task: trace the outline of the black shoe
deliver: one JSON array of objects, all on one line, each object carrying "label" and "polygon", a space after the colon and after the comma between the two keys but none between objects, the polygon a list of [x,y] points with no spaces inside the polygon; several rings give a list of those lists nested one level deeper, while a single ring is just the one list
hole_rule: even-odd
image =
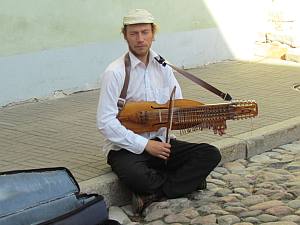
[{"label": "black shoe", "polygon": [[135,193],[133,193],[132,196],[132,210],[134,214],[141,214],[142,211],[153,202],[159,200],[159,199],[158,195],[154,194],[148,195],[142,195]]},{"label": "black shoe", "polygon": [[202,190],[207,189],[207,183],[205,179],[203,181],[202,179],[198,187],[198,190]]}]

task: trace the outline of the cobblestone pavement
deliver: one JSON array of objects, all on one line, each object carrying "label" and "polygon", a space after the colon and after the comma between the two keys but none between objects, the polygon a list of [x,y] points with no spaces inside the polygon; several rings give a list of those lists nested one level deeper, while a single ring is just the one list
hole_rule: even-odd
[{"label": "cobblestone pavement", "polygon": [[295,142],[281,146],[259,155],[254,156],[247,160],[240,159],[235,161],[226,163],[222,166],[216,168],[211,174],[207,180],[208,186],[206,190],[199,190],[183,198],[173,199],[160,202],[154,202],[143,211],[143,217],[133,217],[130,204],[121,208],[115,207],[110,207],[110,213],[111,217],[116,219],[124,224],[129,225],[147,224],[148,225],[164,225],[168,224],[177,225],[190,224],[213,225],[254,225],[258,224],[265,225],[296,225],[300,223],[300,140]]},{"label": "cobblestone pavement", "polygon": [[[82,92],[55,99],[46,99],[27,103],[8,106],[0,109],[0,171],[47,167],[62,166],[69,168],[79,183],[104,174],[110,171],[105,159],[102,155],[101,150],[103,138],[96,129],[95,118],[99,90]],[[300,106],[299,102],[300,92],[292,88],[296,84],[300,84],[300,64],[279,60],[265,60],[257,62],[227,61],[208,65],[190,70],[189,71],[215,86],[224,92],[227,92],[236,99],[253,99],[258,102],[259,110],[259,117],[252,119],[228,122],[227,134],[221,137],[214,134],[210,131],[205,131],[193,133],[178,137],[183,140],[197,142],[211,142],[227,138],[300,116]],[[221,99],[177,74],[178,80],[182,87],[185,98],[192,99],[206,103],[221,103]]]}]

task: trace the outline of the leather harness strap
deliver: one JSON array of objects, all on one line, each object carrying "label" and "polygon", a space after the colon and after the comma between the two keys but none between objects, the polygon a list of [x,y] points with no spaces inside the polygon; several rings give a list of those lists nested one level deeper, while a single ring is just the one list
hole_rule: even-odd
[{"label": "leather harness strap", "polygon": [[179,73],[183,75],[187,78],[191,80],[204,88],[212,92],[220,97],[224,100],[228,101],[232,100],[232,98],[228,93],[224,93],[206,82],[190,73],[175,66],[165,61],[164,57],[163,59],[160,55],[154,58],[163,66],[169,65],[171,68],[175,70]]},{"label": "leather harness strap", "polygon": [[117,104],[119,111],[120,112],[123,108],[126,102],[126,98],[127,92],[128,87],[130,78],[131,64],[130,60],[129,53],[127,53],[124,58],[125,68],[125,78],[122,90],[119,97]]}]

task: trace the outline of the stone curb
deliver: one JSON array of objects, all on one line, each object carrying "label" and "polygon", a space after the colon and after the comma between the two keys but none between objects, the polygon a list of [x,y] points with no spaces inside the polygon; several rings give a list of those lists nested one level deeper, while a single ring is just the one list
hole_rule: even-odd
[{"label": "stone curb", "polygon": [[[221,150],[222,156],[221,164],[238,159],[245,159],[272,149],[299,139],[300,137],[300,117],[296,117],[273,125],[268,126],[249,132],[244,133],[230,138],[226,138],[212,143],[211,144],[216,146]],[[82,192],[91,193],[97,193],[103,195],[108,206],[121,206],[129,203],[131,198],[129,190],[123,185],[119,181],[113,171],[108,173],[79,183]]]}]

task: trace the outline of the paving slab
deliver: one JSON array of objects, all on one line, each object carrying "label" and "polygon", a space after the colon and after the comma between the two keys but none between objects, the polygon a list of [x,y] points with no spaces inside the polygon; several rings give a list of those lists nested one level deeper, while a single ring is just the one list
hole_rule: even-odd
[{"label": "paving slab", "polygon": [[[103,182],[102,178],[107,177],[102,184],[110,194],[105,183],[117,182],[116,186],[110,186],[112,191],[124,190],[113,175],[102,154],[101,147],[104,141],[103,137],[96,128],[96,110],[98,102],[99,90],[94,90],[72,94],[61,98],[51,99],[41,99],[36,101],[19,104],[12,104],[0,109],[0,171],[62,166],[69,168],[75,177],[86,190],[93,190],[92,186],[96,183]],[[300,64],[276,59],[262,59],[254,61],[225,61],[187,70],[223,91],[228,93],[235,99],[254,100],[258,103],[259,111],[258,118],[234,121],[228,121],[226,134],[222,136],[215,135],[209,130],[194,132],[182,136],[176,131],[177,138],[189,141],[214,143],[222,149],[222,154],[227,155],[224,160],[232,160],[238,158],[242,158],[268,150],[272,146],[287,143],[300,137],[298,132],[300,111],[300,91],[294,88],[295,84],[300,84]],[[223,100],[178,74],[175,75],[182,87],[184,97],[202,102],[206,104],[223,102]],[[100,193],[104,192],[104,189],[95,188]],[[109,201],[113,203],[118,200]]]}]

